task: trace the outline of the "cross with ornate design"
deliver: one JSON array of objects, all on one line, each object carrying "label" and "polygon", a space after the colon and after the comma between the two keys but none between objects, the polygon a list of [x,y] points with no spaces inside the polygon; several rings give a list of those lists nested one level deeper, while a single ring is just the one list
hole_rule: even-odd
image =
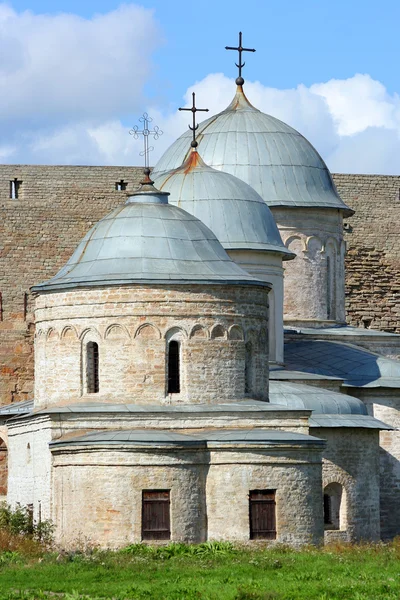
[{"label": "cross with ornate design", "polygon": [[242,32],[239,32],[239,43],[238,47],[230,47],[226,46],[225,49],[230,50],[238,51],[239,53],[239,64],[235,63],[239,70],[239,74],[237,79],[236,80],[236,84],[238,85],[242,85],[244,84],[244,80],[242,76],[242,69],[245,65],[245,62],[242,63],[242,52],[253,52],[257,51],[255,49],[245,48],[242,45]]},{"label": "cross with ornate design", "polygon": [[149,170],[149,152],[153,151],[154,147],[149,145],[149,141],[148,139],[151,134],[156,141],[163,133],[162,129],[161,131],[158,126],[154,126],[154,130],[150,130],[149,125],[153,120],[147,113],[143,113],[143,116],[139,120],[143,125],[143,129],[139,131],[139,128],[136,124],[129,133],[136,139],[138,139],[139,135],[143,135],[144,143],[144,150],[140,154],[140,156],[144,156],[145,162],[145,170]]},{"label": "cross with ornate design", "polygon": [[193,92],[192,95],[192,107],[190,108],[179,108],[179,111],[191,111],[193,116],[193,126],[189,125],[189,129],[193,132],[193,138],[191,143],[191,147],[195,149],[198,145],[198,142],[196,140],[196,131],[198,128],[198,124],[196,124],[196,112],[200,111],[203,112],[207,112],[210,110],[208,109],[201,109],[196,107],[195,102],[195,92]]}]

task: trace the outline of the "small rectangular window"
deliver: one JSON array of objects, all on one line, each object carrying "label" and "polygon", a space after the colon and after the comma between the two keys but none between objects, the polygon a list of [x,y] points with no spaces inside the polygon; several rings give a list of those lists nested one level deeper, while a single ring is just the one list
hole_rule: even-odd
[{"label": "small rectangular window", "polygon": [[13,199],[18,199],[19,197],[19,193],[22,182],[16,178],[10,181],[10,198]]},{"label": "small rectangular window", "polygon": [[120,181],[115,183],[115,187],[116,191],[125,191],[127,188],[127,182],[123,181],[125,180],[120,180]]},{"label": "small rectangular window", "polygon": [[142,540],[169,540],[171,536],[170,527],[170,490],[144,490],[142,493]]},{"label": "small rectangular window", "polygon": [[89,342],[87,345],[86,366],[87,372],[87,393],[99,393],[99,350],[97,342]]},{"label": "small rectangular window", "polygon": [[276,539],[276,490],[251,490],[249,494],[250,539],[264,539],[271,540]]},{"label": "small rectangular window", "polygon": [[168,372],[167,393],[180,393],[180,350],[178,341],[172,340],[168,345]]}]

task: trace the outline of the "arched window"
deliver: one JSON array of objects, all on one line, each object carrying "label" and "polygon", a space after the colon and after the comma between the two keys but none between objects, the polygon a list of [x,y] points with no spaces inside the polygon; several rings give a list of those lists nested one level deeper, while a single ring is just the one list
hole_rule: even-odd
[{"label": "arched window", "polygon": [[345,528],[345,506],[343,489],[341,484],[337,483],[331,483],[325,487],[323,499],[324,503],[324,521],[325,529],[330,530],[339,530]]},{"label": "arched window", "polygon": [[86,371],[87,389],[87,393],[99,393],[99,350],[97,342],[88,342],[86,349]]},{"label": "arched window", "polygon": [[8,450],[4,440],[0,437],[0,500],[4,498],[7,494],[8,474]]},{"label": "arched window", "polygon": [[179,342],[175,340],[171,340],[168,345],[168,360],[167,379],[168,377],[167,386],[167,393],[171,394],[174,393],[180,393],[180,353]]},{"label": "arched window", "polygon": [[253,367],[254,369],[253,360],[253,346],[251,342],[247,342],[245,346],[245,394],[249,394],[253,393]]}]

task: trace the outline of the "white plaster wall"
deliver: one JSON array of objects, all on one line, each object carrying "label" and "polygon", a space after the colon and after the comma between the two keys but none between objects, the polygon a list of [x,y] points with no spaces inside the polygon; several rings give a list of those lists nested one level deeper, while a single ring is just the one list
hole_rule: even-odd
[{"label": "white plaster wall", "polygon": [[51,515],[51,458],[49,447],[52,435],[51,426],[51,420],[45,416],[32,419],[21,419],[9,423],[9,468],[8,489],[7,500],[13,507],[18,503],[25,506],[33,503],[34,511],[34,518],[38,519],[40,514],[43,519],[49,519]]},{"label": "white plaster wall", "polygon": [[269,252],[264,252],[252,250],[227,250],[229,256],[246,271],[261,280],[272,284],[272,288],[269,294],[269,362],[283,364],[283,321],[284,283],[283,279],[284,269],[282,265],[282,255]]},{"label": "white plaster wall", "polygon": [[329,321],[345,323],[344,266],[345,244],[343,240],[343,218],[341,210],[325,208],[296,208],[270,207],[275,219],[285,245],[297,255],[295,260],[285,262],[284,287],[284,321],[290,323],[309,321],[316,323]]}]

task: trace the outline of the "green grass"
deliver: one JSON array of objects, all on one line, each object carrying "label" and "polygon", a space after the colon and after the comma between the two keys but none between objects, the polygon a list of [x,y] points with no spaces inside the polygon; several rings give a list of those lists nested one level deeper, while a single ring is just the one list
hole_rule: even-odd
[{"label": "green grass", "polygon": [[117,552],[95,550],[90,552],[58,553],[35,549],[0,551],[0,600],[32,600],[36,599],[69,600],[85,599],[184,600],[378,600],[398,600],[400,596],[400,540],[386,545],[334,546],[321,549],[309,548],[297,551],[284,547],[249,549],[222,543],[210,543],[193,546],[178,544],[155,548],[137,544]]}]

